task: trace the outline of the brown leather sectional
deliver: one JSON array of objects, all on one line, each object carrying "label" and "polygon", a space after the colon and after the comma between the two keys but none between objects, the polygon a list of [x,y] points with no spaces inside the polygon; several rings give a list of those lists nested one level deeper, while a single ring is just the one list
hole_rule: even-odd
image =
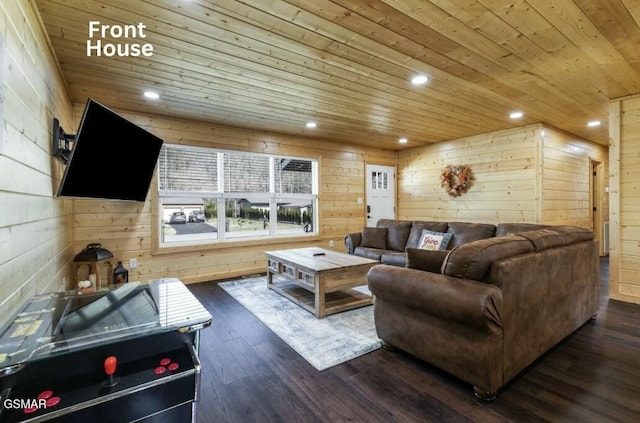
[{"label": "brown leather sectional", "polygon": [[405,266],[407,262],[406,249],[416,247],[424,229],[432,231],[453,234],[447,249],[451,250],[457,246],[472,241],[521,231],[546,228],[548,225],[524,223],[504,223],[497,226],[492,224],[460,222],[411,221],[403,220],[380,219],[377,223],[376,228],[365,228],[360,232],[349,234],[344,239],[348,253],[380,261],[383,264],[388,264],[400,266]]},{"label": "brown leather sectional", "polygon": [[[417,222],[421,226],[447,225],[447,231],[454,231],[449,251],[418,250],[411,247],[411,233],[415,222],[411,222],[403,255],[406,268],[388,259],[401,251],[365,247],[353,243],[352,253],[372,257],[377,253],[383,263],[372,268],[368,275],[368,285],[374,296],[374,314],[377,333],[387,346],[394,346],[434,365],[473,385],[476,396],[486,400],[494,400],[499,389],[552,347],[596,315],[599,304],[599,261],[594,233],[581,227],[536,225],[519,223],[494,225],[466,223]],[[393,226],[393,221],[383,221],[381,225]],[[350,235],[352,243],[357,242],[357,236]]]}]

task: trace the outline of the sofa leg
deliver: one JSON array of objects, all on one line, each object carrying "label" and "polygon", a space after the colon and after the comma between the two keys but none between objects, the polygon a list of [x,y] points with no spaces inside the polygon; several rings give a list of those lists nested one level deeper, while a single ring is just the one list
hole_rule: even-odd
[{"label": "sofa leg", "polygon": [[497,392],[489,392],[476,386],[474,386],[474,395],[481,400],[489,402],[495,400],[497,395]]},{"label": "sofa leg", "polygon": [[590,321],[593,322],[595,322],[597,317],[597,313],[593,314],[590,318]]},{"label": "sofa leg", "polygon": [[394,351],[397,349],[393,345],[383,340],[382,341],[382,348],[388,351]]}]

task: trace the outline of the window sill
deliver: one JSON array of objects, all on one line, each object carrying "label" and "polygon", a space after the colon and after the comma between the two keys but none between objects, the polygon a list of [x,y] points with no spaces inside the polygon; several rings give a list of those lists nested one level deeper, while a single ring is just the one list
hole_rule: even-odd
[{"label": "window sill", "polygon": [[269,247],[280,244],[287,244],[305,242],[317,242],[322,238],[317,234],[313,235],[273,237],[266,239],[259,239],[255,238],[247,240],[228,240],[197,244],[182,245],[160,246],[155,246],[150,253],[153,255],[159,255],[192,252],[240,248],[248,246],[256,246],[263,245]]}]

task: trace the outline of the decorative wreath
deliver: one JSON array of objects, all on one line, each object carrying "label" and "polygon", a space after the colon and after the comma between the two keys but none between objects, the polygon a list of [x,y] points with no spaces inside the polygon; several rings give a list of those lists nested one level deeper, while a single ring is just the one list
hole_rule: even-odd
[{"label": "decorative wreath", "polygon": [[459,166],[447,165],[444,169],[441,175],[441,185],[450,196],[457,197],[467,192],[471,187],[475,179],[472,172],[471,168],[467,166]]}]

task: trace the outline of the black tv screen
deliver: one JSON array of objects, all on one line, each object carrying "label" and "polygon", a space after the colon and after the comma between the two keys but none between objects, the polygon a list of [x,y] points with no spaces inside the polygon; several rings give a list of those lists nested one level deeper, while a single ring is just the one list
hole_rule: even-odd
[{"label": "black tv screen", "polygon": [[57,195],[65,197],[75,197],[145,201],[161,148],[163,140],[124,118],[92,99],[88,99],[64,173]]}]

